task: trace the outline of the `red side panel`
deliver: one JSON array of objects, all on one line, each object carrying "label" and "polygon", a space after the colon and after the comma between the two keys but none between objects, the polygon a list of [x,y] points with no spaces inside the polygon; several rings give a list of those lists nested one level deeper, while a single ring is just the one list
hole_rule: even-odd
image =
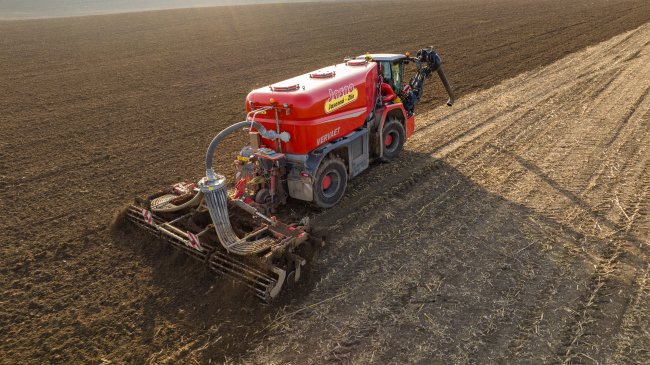
[{"label": "red side panel", "polygon": [[[330,141],[343,136],[362,126],[373,107],[376,99],[377,65],[373,62],[354,65],[339,64],[252,91],[247,98],[247,111],[270,105],[270,98],[280,107],[287,105],[288,109],[277,109],[281,132],[286,131],[291,135],[291,141],[282,144],[282,152],[292,154],[305,154]],[[263,114],[258,114],[255,120],[269,129],[276,130],[275,110],[270,110]],[[276,148],[276,142],[262,139],[262,142],[269,147]]]}]

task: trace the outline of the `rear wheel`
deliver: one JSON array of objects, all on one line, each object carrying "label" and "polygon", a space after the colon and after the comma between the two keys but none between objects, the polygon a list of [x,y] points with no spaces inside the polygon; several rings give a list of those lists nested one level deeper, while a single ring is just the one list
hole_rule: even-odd
[{"label": "rear wheel", "polygon": [[392,118],[386,122],[382,131],[383,154],[382,161],[390,161],[399,156],[404,146],[406,134],[403,126],[398,119]]},{"label": "rear wheel", "polygon": [[318,207],[327,208],[334,206],[343,196],[347,185],[347,170],[343,160],[337,157],[330,157],[322,162],[318,170],[315,178],[313,187],[314,195],[314,202]]}]

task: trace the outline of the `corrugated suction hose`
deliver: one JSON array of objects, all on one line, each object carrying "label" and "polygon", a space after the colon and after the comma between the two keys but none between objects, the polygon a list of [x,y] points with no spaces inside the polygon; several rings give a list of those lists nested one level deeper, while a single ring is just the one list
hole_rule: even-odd
[{"label": "corrugated suction hose", "polygon": [[220,142],[226,137],[236,131],[248,126],[256,128],[260,134],[265,138],[272,139],[280,139],[286,142],[289,140],[289,136],[286,132],[279,134],[273,131],[266,130],[262,125],[256,122],[244,121],[232,125],[220,132],[212,141],[208,148],[206,156],[206,177],[199,181],[199,185],[200,191],[204,194],[206,203],[218,237],[223,247],[230,252],[241,255],[246,255],[258,253],[268,248],[275,240],[270,237],[266,237],[259,239],[253,239],[239,238],[235,233],[232,228],[228,212],[228,199],[227,188],[224,176],[216,174],[212,166],[213,160],[213,155]]}]

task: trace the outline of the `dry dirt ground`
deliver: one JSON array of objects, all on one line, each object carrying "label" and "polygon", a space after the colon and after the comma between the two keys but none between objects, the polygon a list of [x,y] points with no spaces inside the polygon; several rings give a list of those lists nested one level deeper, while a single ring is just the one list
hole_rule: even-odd
[{"label": "dry dirt ground", "polygon": [[[510,0],[409,2],[395,10],[395,2],[292,5],[189,10],[22,22],[0,22],[0,127],[0,363],[425,363],[650,363],[650,197],[650,3],[632,0],[575,2]],[[453,108],[437,107],[444,100],[438,87],[429,87],[417,121],[418,130],[398,162],[377,165],[353,181],[344,200],[334,209],[311,212],[320,231],[327,235],[327,246],[315,254],[308,282],[271,305],[261,305],[236,289],[221,285],[192,262],[164,246],[111,231],[109,224],[115,211],[134,196],[182,178],[196,178],[201,172],[204,147],[223,126],[243,118],[242,105],[247,90],[369,50],[400,51],[431,44],[438,48],[461,98]],[[386,31],[385,23],[406,18],[412,26]],[[231,156],[222,156],[224,172]]]}]

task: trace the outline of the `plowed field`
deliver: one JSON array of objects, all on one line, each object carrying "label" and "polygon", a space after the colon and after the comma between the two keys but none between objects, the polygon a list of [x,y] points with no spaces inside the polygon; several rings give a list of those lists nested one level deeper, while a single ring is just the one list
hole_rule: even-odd
[{"label": "plowed field", "polygon": [[[0,22],[0,324],[0,364],[29,363],[380,363],[650,363],[650,42],[650,3],[634,0],[574,2],[509,0],[306,4],[185,10],[34,21]],[[222,286],[192,261],[153,241],[138,240],[110,231],[113,214],[132,197],[181,179],[200,177],[204,150],[214,133],[241,118],[246,91],[366,51],[408,51],[434,43],[444,60],[449,79],[460,94],[456,106],[446,108],[438,85],[427,87],[427,99],[419,107],[416,133],[397,162],[376,165],[351,182],[345,199],[332,210],[310,211],[318,230],[327,236],[327,245],[315,254],[307,282],[272,305],[263,305],[234,289]],[[220,167],[227,173],[232,156],[222,156]],[[389,29],[401,20],[411,26]]]}]

